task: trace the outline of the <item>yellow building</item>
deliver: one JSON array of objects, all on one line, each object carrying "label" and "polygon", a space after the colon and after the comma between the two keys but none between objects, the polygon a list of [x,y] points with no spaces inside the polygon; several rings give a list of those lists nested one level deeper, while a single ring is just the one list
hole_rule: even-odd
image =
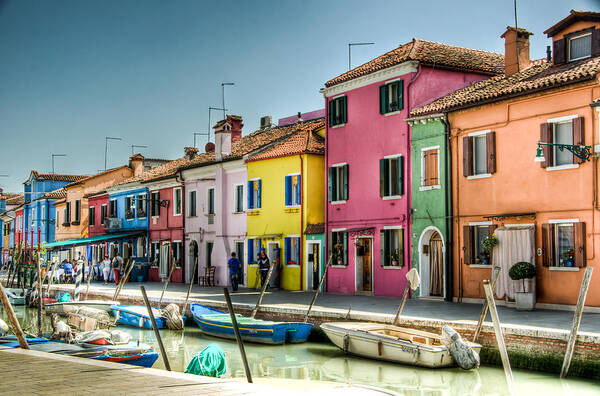
[{"label": "yellow building", "polygon": [[323,270],[322,260],[324,245],[322,241],[312,235],[308,239],[305,232],[309,226],[324,222],[324,161],[325,135],[324,119],[296,123],[294,132],[282,140],[247,159],[248,185],[247,209],[248,249],[247,286],[251,288],[257,288],[261,285],[256,258],[261,248],[265,249],[270,260],[276,263],[276,270],[271,279],[271,285],[278,286],[286,290],[313,290],[314,279],[319,277]]}]

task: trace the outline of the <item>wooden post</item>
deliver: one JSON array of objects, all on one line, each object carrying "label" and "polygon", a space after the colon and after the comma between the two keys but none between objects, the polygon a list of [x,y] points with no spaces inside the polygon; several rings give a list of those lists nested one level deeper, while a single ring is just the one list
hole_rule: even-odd
[{"label": "wooden post", "polygon": [[183,310],[181,314],[184,315],[186,314],[187,305],[189,300],[189,298],[191,291],[193,285],[194,277],[196,274],[198,262],[198,257],[196,257],[194,261],[194,265],[192,275],[188,289],[185,302],[183,308]]},{"label": "wooden post", "polygon": [[270,280],[271,275],[273,271],[275,264],[271,263],[270,267],[267,274],[264,284],[262,286],[260,295],[255,307],[250,317],[254,318],[258,311],[263,298],[265,292]]},{"label": "wooden post", "polygon": [[316,301],[321,288],[325,279],[332,260],[332,255],[330,255],[324,271],[323,275],[320,280],[317,290],[316,290],[312,300],[307,311],[304,318],[304,323],[307,323],[308,318],[313,306]]},{"label": "wooden post", "polygon": [[[473,338],[473,342],[475,343],[479,337],[481,332],[484,320],[487,315],[488,309],[487,298],[484,302],[482,310],[477,325]],[[492,292],[495,292],[495,287],[501,271],[501,267],[494,267],[492,275]]]},{"label": "wooden post", "polygon": [[41,259],[41,254],[38,254],[37,263],[36,262],[37,280],[38,302],[37,314],[38,322],[38,336],[42,338],[42,321],[43,299],[42,290],[41,267],[40,263]]},{"label": "wooden post", "polygon": [[483,284],[488,305],[494,328],[496,339],[501,357],[506,379],[510,394],[514,396],[514,384],[512,372],[503,336],[497,311],[490,282],[484,279]]},{"label": "wooden post", "polygon": [[246,355],[242,339],[240,334],[238,325],[237,321],[231,300],[228,289],[225,286],[224,291],[224,295],[226,300],[236,339],[240,352],[244,366],[244,368],[248,383],[253,383],[251,374]]},{"label": "wooden post", "polygon": [[169,273],[164,285],[161,295],[159,303],[159,308],[162,304],[162,302],[164,294],[167,288],[171,278],[173,272],[176,264],[172,263]]},{"label": "wooden post", "polygon": [[89,290],[92,276],[93,276],[94,271],[93,269],[94,265],[93,264],[93,259],[92,262],[90,265],[90,270],[88,274],[87,284],[86,289],[86,294],[85,292],[86,298],[86,300],[89,299]]},{"label": "wooden post", "polygon": [[130,266],[127,269],[127,271],[125,275],[121,278],[114,295],[113,297],[113,301],[116,301],[124,285],[127,281],[132,270],[135,264],[135,260],[134,260],[130,262]]},{"label": "wooden post", "polygon": [[575,346],[577,339],[577,335],[580,324],[583,311],[585,305],[585,301],[593,269],[592,267],[586,267],[583,279],[581,285],[577,304],[573,320],[572,326],[564,359],[560,375],[560,378],[564,378],[567,376],[571,362]]},{"label": "wooden post", "polygon": [[402,301],[398,309],[393,322],[393,325],[397,325],[399,321],[400,316],[402,312],[406,302],[410,287],[410,282],[407,282],[407,283],[402,300]]},{"label": "wooden post", "polygon": [[26,340],[25,336],[16,316],[6,293],[3,286],[0,283],[0,299],[2,303],[3,307],[5,311],[8,316],[9,320],[17,339],[22,349],[30,349]]},{"label": "wooden post", "polygon": [[165,365],[166,369],[171,372],[171,369],[162,340],[159,330],[157,327],[153,312],[147,297],[146,291],[144,286],[140,286],[141,291],[151,322],[154,332],[158,342]]}]

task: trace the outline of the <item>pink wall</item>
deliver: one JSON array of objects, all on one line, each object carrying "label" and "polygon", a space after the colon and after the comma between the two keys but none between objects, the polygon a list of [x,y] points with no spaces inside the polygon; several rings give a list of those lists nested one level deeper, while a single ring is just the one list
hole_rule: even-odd
[{"label": "pink wall", "polygon": [[107,216],[108,214],[108,194],[104,195],[96,196],[88,198],[88,207],[94,207],[95,215],[95,221],[93,226],[89,226],[89,237],[104,235],[106,231],[105,227],[101,223],[101,205],[107,205]]}]

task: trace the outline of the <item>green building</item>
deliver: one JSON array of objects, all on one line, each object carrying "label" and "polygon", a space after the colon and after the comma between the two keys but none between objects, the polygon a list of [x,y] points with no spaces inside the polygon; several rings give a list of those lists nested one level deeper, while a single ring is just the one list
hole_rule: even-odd
[{"label": "green building", "polygon": [[434,114],[427,116],[407,119],[412,128],[411,150],[412,160],[412,203],[411,218],[412,266],[419,271],[421,278],[421,287],[414,293],[417,297],[437,297],[451,300],[452,295],[451,252],[452,230],[450,220],[451,208],[450,169],[447,140],[445,114]]}]

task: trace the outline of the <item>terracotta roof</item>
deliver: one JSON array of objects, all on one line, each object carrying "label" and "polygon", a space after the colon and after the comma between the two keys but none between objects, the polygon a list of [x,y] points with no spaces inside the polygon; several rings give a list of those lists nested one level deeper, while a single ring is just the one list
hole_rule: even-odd
[{"label": "terracotta roof", "polygon": [[547,31],[542,32],[548,36],[546,37],[551,37],[565,28],[574,23],[580,21],[600,21],[600,13],[595,12],[591,12],[576,10],[571,10],[569,15],[546,30]]},{"label": "terracotta roof", "polygon": [[24,194],[20,193],[3,193],[4,198],[5,197],[7,206],[8,205],[19,205],[24,204]]},{"label": "terracotta roof", "polygon": [[324,86],[328,87],[396,65],[412,60],[440,68],[447,68],[493,75],[504,74],[504,56],[501,54],[459,47],[413,38],[412,41],[382,55],[337,77],[326,82]]},{"label": "terracotta roof", "polygon": [[305,230],[305,234],[323,234],[325,230],[325,228],[324,223],[309,223],[306,228]]},{"label": "terracotta roof", "polygon": [[583,60],[555,66],[543,60],[535,61],[529,68],[509,76],[498,76],[472,84],[415,109],[411,112],[411,116],[415,116],[452,111],[461,108],[474,106],[497,101],[511,97],[525,95],[534,92],[553,88],[582,81],[593,79],[600,70],[600,56]]},{"label": "terracotta roof", "polygon": [[314,131],[324,127],[324,120],[322,117],[319,124],[314,128],[311,124],[311,128],[303,127],[303,123],[298,124],[299,129],[294,133],[288,136],[281,141],[266,149],[251,156],[247,161],[255,161],[275,158],[299,154],[324,154],[325,148],[325,139]]},{"label": "terracotta roof", "polygon": [[130,167],[124,165],[119,167],[109,169],[105,171],[89,176],[83,178],[68,184],[64,187],[69,187],[84,183],[88,181],[97,177],[105,175],[117,170]]},{"label": "terracotta roof", "polygon": [[101,195],[107,194],[106,190],[102,190],[102,191],[91,192],[83,195],[84,198],[88,198]]},{"label": "terracotta roof", "polygon": [[42,181],[46,180],[57,181],[64,181],[73,182],[89,177],[85,175],[78,175],[56,174],[42,174],[34,170],[30,172],[34,177],[35,180]]},{"label": "terracotta roof", "polygon": [[43,198],[50,199],[57,199],[66,198],[66,191],[63,187],[58,189],[50,192],[48,192],[41,197],[43,200]]}]

